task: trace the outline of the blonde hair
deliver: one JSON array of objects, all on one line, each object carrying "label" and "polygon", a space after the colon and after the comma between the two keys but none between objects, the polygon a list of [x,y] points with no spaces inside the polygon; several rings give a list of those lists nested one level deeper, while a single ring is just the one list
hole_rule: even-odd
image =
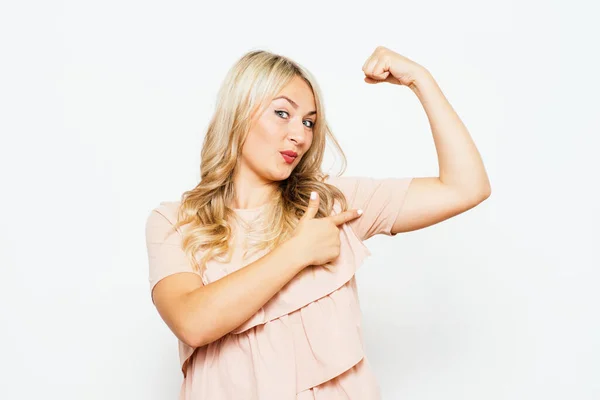
[{"label": "blonde hair", "polygon": [[[323,181],[329,176],[320,171],[326,144],[326,138],[329,138],[341,155],[342,163],[341,175],[346,167],[346,158],[339,144],[327,124],[320,90],[314,77],[305,68],[286,57],[263,50],[253,50],[242,56],[228,72],[220,88],[214,113],[207,129],[201,152],[201,179],[197,186],[182,194],[175,229],[190,223],[189,228],[183,234],[182,247],[197,272],[203,273],[209,259],[230,260],[231,252],[229,246],[232,235],[232,227],[229,222],[230,218],[237,218],[235,211],[228,207],[234,198],[233,176],[245,141],[255,116],[260,116],[277,94],[295,77],[301,77],[313,91],[317,113],[311,145],[289,177],[278,184],[276,192],[259,222],[253,224],[247,235],[249,250],[272,249],[287,239],[306,210],[311,190],[319,193],[320,203],[317,217],[330,216],[334,200],[338,200],[343,210],[347,209],[346,199],[338,188]],[[201,250],[206,250],[199,261],[194,255]]]}]

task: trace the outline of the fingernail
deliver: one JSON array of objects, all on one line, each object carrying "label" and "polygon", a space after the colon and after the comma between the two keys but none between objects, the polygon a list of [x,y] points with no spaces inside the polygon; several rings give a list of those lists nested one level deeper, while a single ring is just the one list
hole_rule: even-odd
[{"label": "fingernail", "polygon": [[312,199],[310,200],[315,200],[317,197],[317,193],[315,192],[311,192],[310,198]]},{"label": "fingernail", "polygon": [[358,209],[357,211],[358,215],[362,215],[363,214],[363,210],[362,209]]}]

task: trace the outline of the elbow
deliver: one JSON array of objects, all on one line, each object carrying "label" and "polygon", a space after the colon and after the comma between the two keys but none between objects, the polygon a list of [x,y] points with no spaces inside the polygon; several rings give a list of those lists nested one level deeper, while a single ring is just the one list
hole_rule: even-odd
[{"label": "elbow", "polygon": [[197,319],[190,318],[181,331],[181,335],[180,340],[190,347],[195,348],[202,347],[218,339],[222,336],[215,329],[215,324],[208,323],[206,318],[195,318]]},{"label": "elbow", "polygon": [[187,325],[180,330],[179,339],[185,344],[190,347],[195,348],[201,347],[211,342],[211,340],[206,340],[209,336],[208,332],[204,329],[204,325],[197,323],[199,321],[191,321]]},{"label": "elbow", "polygon": [[468,196],[477,203],[480,203],[490,197],[491,193],[491,185],[488,179],[485,182],[474,186],[469,191],[470,195]]},{"label": "elbow", "polygon": [[196,335],[193,333],[185,333],[181,332],[183,333],[178,337],[181,342],[186,345],[194,349],[203,346],[203,342],[200,336]]},{"label": "elbow", "polygon": [[491,186],[489,183],[480,191],[480,195],[481,201],[483,201],[490,197],[491,193]]},{"label": "elbow", "polygon": [[481,203],[491,196],[491,186],[488,184],[485,185],[483,185],[476,187],[472,187],[467,190],[462,190],[462,196],[465,201],[470,204],[469,208]]},{"label": "elbow", "polygon": [[190,324],[183,324],[170,328],[180,342],[190,347],[194,348],[198,347],[201,343],[201,338],[200,333],[195,330],[191,328]]}]

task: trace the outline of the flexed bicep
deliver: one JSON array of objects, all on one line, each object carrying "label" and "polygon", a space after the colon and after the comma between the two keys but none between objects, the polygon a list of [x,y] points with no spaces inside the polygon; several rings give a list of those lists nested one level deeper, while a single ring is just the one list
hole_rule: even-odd
[{"label": "flexed bicep", "polygon": [[407,190],[403,204],[399,211],[395,221],[392,227],[393,234],[421,229],[441,222],[464,212],[474,207],[486,199],[487,196],[478,196],[468,194],[452,186],[445,184],[437,177],[422,177],[420,178],[413,178]]}]

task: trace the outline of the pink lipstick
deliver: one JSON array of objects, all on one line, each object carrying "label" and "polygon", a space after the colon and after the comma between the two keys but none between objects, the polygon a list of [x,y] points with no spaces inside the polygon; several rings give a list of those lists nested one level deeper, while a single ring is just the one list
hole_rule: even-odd
[{"label": "pink lipstick", "polygon": [[297,156],[297,153],[293,151],[282,151],[280,153],[284,159],[286,163],[290,164],[293,163]]}]

